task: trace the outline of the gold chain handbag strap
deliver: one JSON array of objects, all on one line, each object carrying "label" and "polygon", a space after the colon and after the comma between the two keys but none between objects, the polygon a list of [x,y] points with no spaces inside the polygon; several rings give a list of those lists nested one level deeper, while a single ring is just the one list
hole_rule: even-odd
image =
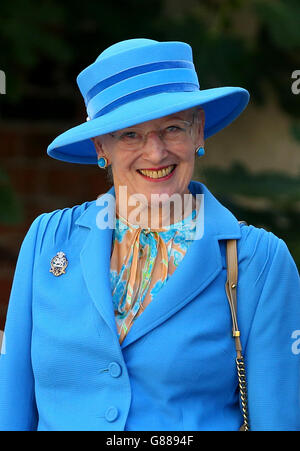
[{"label": "gold chain handbag strap", "polygon": [[225,287],[229,303],[232,319],[232,333],[235,341],[236,355],[236,362],[238,379],[242,413],[244,422],[239,431],[250,431],[248,412],[248,407],[247,386],[245,365],[240,338],[240,333],[237,321],[237,296],[236,292],[237,290],[238,270],[237,249],[236,240],[227,240],[227,248],[226,252],[227,258],[227,279]]}]

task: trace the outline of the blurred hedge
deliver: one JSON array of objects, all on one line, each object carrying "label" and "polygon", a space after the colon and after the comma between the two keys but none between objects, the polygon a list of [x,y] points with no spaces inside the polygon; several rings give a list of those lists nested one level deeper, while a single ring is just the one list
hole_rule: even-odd
[{"label": "blurred hedge", "polygon": [[[272,87],[282,108],[296,119],[300,118],[299,99],[291,93],[291,73],[300,67],[300,4],[299,0],[189,0],[148,0],[144,2],[137,0],[117,0],[110,2],[91,0],[83,5],[79,2],[52,0],[15,0],[1,4],[0,27],[0,41],[1,67],[7,74],[7,95],[2,100],[6,105],[20,101],[37,92],[41,97],[48,95],[51,89],[57,100],[64,96],[74,103],[82,98],[75,96],[75,79],[79,72],[96,58],[100,52],[113,43],[125,39],[144,37],[160,40],[182,40],[191,44],[202,88],[228,85],[245,87],[251,92],[252,100],[263,103],[266,82]],[[46,107],[31,113],[29,104],[29,114],[34,114],[37,119],[48,113]]]},{"label": "blurred hedge", "polygon": [[20,202],[15,194],[10,182],[9,178],[0,166],[0,224],[10,225],[15,224],[19,222],[23,219],[23,210]]},{"label": "blurred hedge", "polygon": [[243,220],[257,227],[262,227],[278,236],[286,242],[299,270],[300,270],[300,242],[299,238],[300,224],[300,176],[296,177],[291,177],[282,173],[268,172],[262,172],[258,174],[253,174],[246,170],[246,168],[239,164],[235,164],[227,171],[217,168],[209,168],[205,169],[204,176],[207,185],[220,202],[232,211],[239,220]]}]

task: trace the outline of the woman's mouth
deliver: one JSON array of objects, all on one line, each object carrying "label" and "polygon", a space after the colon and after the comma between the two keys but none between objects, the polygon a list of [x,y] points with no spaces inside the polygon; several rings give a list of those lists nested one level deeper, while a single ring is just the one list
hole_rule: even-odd
[{"label": "woman's mouth", "polygon": [[177,165],[170,165],[165,167],[156,169],[140,169],[136,171],[145,178],[152,181],[163,181],[169,179],[173,174],[175,170],[176,166]]}]

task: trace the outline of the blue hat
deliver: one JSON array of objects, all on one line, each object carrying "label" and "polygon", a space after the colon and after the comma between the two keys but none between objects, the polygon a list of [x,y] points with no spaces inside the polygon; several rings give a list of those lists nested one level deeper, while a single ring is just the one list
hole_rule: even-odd
[{"label": "blue hat", "polygon": [[201,90],[193,63],[191,46],[182,42],[160,42],[148,39],[130,39],[113,45],[102,52],[95,61],[78,75],[77,82],[84,99],[87,111],[88,117],[86,122],[70,129],[56,137],[47,150],[48,155],[59,160],[76,163],[97,164],[97,154],[93,143],[90,138],[108,133],[197,106],[201,106],[205,112],[205,138],[211,136],[231,123],[245,108],[249,99],[249,94],[247,90],[237,87],[223,87]]}]

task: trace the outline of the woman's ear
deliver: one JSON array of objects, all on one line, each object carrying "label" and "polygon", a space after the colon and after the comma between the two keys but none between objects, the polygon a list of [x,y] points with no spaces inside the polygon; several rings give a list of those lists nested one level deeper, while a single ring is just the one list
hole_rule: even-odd
[{"label": "woman's ear", "polygon": [[102,143],[98,137],[92,137],[94,138],[90,138],[94,144],[95,148],[98,158],[98,159],[105,155],[103,148]]},{"label": "woman's ear", "polygon": [[199,107],[200,108],[195,108],[193,114],[193,120],[192,137],[195,148],[204,147],[204,131],[205,117],[205,113],[203,109]]},{"label": "woman's ear", "polygon": [[197,145],[203,147],[204,145],[204,140],[205,142],[204,135],[205,117],[205,113],[203,109],[201,108],[200,107],[197,111],[196,121],[197,127]]}]

